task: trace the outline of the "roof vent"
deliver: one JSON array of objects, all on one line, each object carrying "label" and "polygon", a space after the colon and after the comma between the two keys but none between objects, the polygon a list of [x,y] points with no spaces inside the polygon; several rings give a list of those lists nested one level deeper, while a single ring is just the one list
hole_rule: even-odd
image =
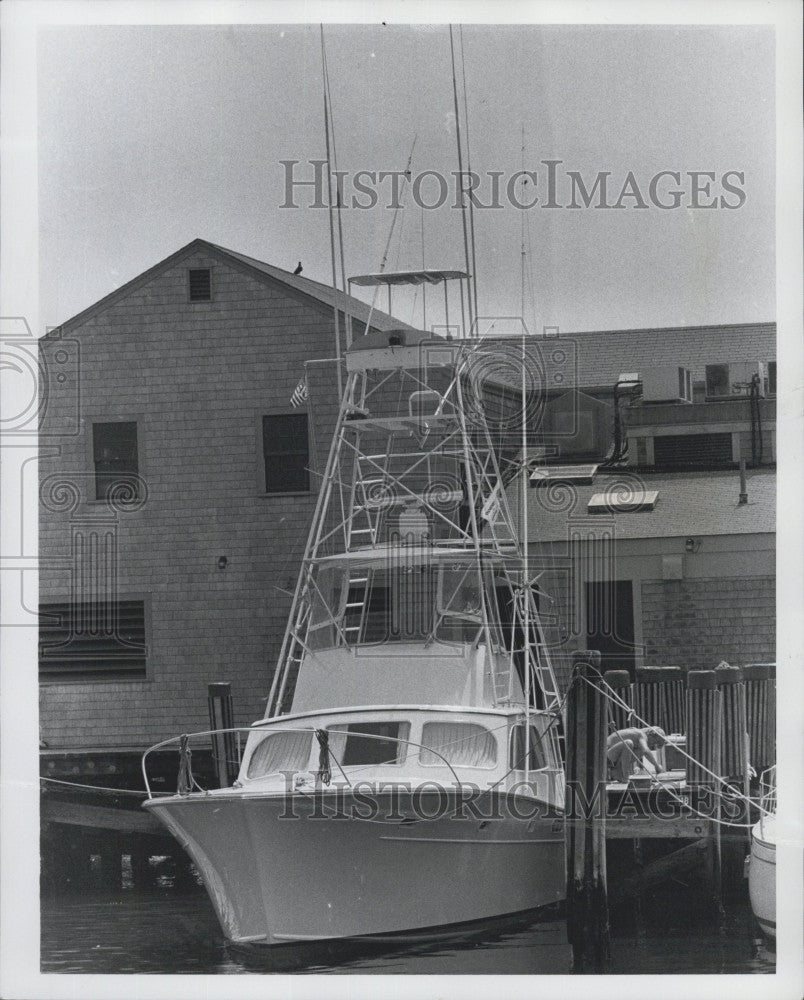
[{"label": "roof vent", "polygon": [[189,270],[189,297],[190,301],[211,301],[211,272],[209,268],[195,268]]},{"label": "roof vent", "polygon": [[587,509],[590,514],[609,513],[629,513],[650,511],[654,509],[658,496],[658,491],[632,487],[624,484],[614,484],[604,493],[594,494],[588,502]]},{"label": "roof vent", "polygon": [[688,403],[692,402],[692,382],[690,370],[682,366],[674,365],[657,365],[643,368],[641,374],[643,402],[659,402]]},{"label": "roof vent", "polygon": [[532,487],[551,484],[557,482],[572,482],[580,484],[587,484],[591,483],[598,468],[598,464],[580,464],[578,465],[567,465],[545,466],[537,465],[531,468],[530,483]]}]

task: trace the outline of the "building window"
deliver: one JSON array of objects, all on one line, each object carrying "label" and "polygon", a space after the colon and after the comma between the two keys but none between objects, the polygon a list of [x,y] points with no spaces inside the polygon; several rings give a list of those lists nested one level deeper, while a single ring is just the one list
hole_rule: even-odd
[{"label": "building window", "polygon": [[136,421],[99,423],[93,424],[93,457],[95,472],[95,497],[100,500],[108,499],[112,491],[122,491],[126,499],[135,499],[139,494],[137,428]]},{"label": "building window", "polygon": [[716,399],[732,396],[729,364],[712,364],[705,366],[706,392],[706,397]]},{"label": "building window", "polygon": [[210,301],[212,297],[211,294],[211,270],[208,268],[189,269],[189,297],[190,301]]},{"label": "building window", "polygon": [[722,468],[731,466],[733,462],[731,432],[719,433],[676,435],[662,435],[654,437],[654,466],[668,469],[689,468]]},{"label": "building window", "polygon": [[39,678],[52,680],[84,680],[137,679],[146,677],[145,608],[142,600],[66,603],[40,604],[39,645]]},{"label": "building window", "polygon": [[265,474],[265,493],[287,493],[306,492],[310,489],[308,468],[309,460],[307,414],[288,414],[263,417],[263,447]]},{"label": "building window", "polygon": [[769,361],[767,364],[766,387],[766,394],[770,396],[774,396],[777,394],[776,381],[776,361]]}]

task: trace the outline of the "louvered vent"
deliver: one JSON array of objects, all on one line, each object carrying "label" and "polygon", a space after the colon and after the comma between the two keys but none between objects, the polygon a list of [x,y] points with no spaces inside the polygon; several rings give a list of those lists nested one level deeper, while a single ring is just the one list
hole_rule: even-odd
[{"label": "louvered vent", "polygon": [[674,468],[683,467],[712,468],[729,466],[733,463],[732,452],[732,435],[728,433],[708,433],[702,434],[655,436],[654,441],[654,458],[656,467]]},{"label": "louvered vent", "polygon": [[211,272],[209,268],[189,269],[189,297],[191,301],[207,301],[211,300]]},{"label": "louvered vent", "polygon": [[39,648],[39,674],[41,678],[85,680],[144,677],[146,673],[145,617],[144,601],[105,601],[90,603],[57,603],[40,605]]}]

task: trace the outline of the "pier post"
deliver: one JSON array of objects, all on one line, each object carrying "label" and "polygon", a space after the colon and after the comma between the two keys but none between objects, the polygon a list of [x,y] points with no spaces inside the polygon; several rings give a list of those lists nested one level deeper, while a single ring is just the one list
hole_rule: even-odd
[{"label": "pier post", "polygon": [[772,665],[766,664],[749,664],[742,669],[745,684],[747,720],[750,744],[749,760],[758,774],[775,762],[775,696]]},{"label": "pier post", "polygon": [[606,750],[608,699],[592,685],[600,682],[600,654],[596,651],[580,651],[573,655],[574,666],[567,702],[565,836],[567,894],[567,935],[573,949],[573,972],[604,972],[609,962],[609,929],[606,862],[605,819],[607,804],[606,777]]},{"label": "pier post", "polygon": [[679,666],[646,666],[636,669],[636,681],[632,688],[632,704],[638,716],[646,720],[649,724],[663,728],[666,733],[681,733],[684,722],[684,690],[683,675]]},{"label": "pier post", "polygon": [[[237,776],[238,766],[235,734],[231,732],[217,733],[212,736],[212,747],[213,761],[220,788],[230,787]],[[232,729],[233,725],[233,706],[230,682],[217,682],[208,684],[208,700],[210,727],[213,730]]]},{"label": "pier post", "polygon": [[714,670],[689,672],[687,682],[686,714],[687,752],[693,760],[688,761],[687,776],[691,806],[709,819],[711,830],[708,840],[708,867],[714,904],[718,913],[722,914],[721,846],[720,837],[720,789],[713,775],[720,776],[721,695]]},{"label": "pier post", "polygon": [[[631,700],[631,686],[630,675],[627,670],[609,670],[604,673],[604,680],[626,704],[633,708]],[[628,710],[613,701],[608,701],[609,718],[615,730],[626,728],[631,722]]]}]

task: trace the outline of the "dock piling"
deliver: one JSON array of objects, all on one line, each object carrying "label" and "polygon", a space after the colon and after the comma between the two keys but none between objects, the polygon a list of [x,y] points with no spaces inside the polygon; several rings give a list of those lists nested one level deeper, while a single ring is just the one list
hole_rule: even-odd
[{"label": "dock piling", "polygon": [[[216,732],[212,737],[212,745],[213,761],[220,788],[230,787],[237,776],[238,768],[237,752],[234,732]],[[231,686],[230,682],[216,682],[208,684],[208,701],[210,725],[211,730],[219,730],[232,729],[234,725]]]},{"label": "dock piling", "polygon": [[586,650],[574,653],[572,679],[567,702],[565,838],[567,892],[567,934],[573,953],[573,972],[605,972],[610,957],[606,862],[605,817],[607,807],[606,778],[606,744],[609,700],[594,686],[601,680],[599,652]]},{"label": "dock piling", "polygon": [[687,751],[689,755],[687,781],[690,791],[690,805],[711,820],[711,833],[708,839],[708,864],[714,908],[722,916],[722,864],[720,826],[721,811],[720,807],[721,795],[716,779],[721,773],[720,761],[721,705],[722,696],[714,670],[702,671],[690,671],[688,675],[686,709]]}]

